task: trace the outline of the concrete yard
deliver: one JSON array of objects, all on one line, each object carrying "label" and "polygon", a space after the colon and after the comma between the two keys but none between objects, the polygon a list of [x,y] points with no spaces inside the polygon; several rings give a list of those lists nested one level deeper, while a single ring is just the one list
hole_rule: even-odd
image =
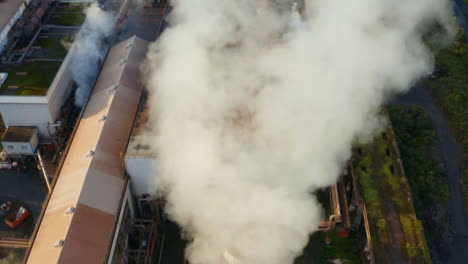
[{"label": "concrete yard", "polygon": [[[30,216],[27,217],[32,221],[32,227],[33,227],[41,211],[44,200],[47,194],[47,188],[42,177],[35,167],[31,167],[27,172],[19,172],[15,170],[0,169],[0,203],[10,201],[18,203],[25,206],[26,208],[30,210]],[[2,221],[0,224],[0,237],[7,236],[12,237],[11,230]],[[29,237],[30,234],[19,234],[20,237],[25,238],[24,236]],[[21,229],[21,226],[17,227]],[[28,230],[32,232],[32,229]]]}]

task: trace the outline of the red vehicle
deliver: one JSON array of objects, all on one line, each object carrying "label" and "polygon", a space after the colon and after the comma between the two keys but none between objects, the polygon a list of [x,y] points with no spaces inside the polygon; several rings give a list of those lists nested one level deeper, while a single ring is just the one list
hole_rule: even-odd
[{"label": "red vehicle", "polygon": [[15,229],[29,214],[29,210],[28,210],[22,206],[20,206],[17,210],[13,211],[5,220],[5,223],[10,227],[13,229]]}]

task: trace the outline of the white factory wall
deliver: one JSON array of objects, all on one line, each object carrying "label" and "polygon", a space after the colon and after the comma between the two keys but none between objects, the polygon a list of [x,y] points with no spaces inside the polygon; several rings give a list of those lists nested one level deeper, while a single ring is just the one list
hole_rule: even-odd
[{"label": "white factory wall", "polygon": [[56,85],[56,87],[52,87],[48,88],[54,92],[49,95],[48,93],[48,104],[52,120],[56,121],[59,118],[60,110],[63,105],[70,94],[73,84],[72,74],[70,68],[67,63],[61,76],[54,81],[52,85]]},{"label": "white factory wall", "polygon": [[72,73],[70,67],[70,61],[76,49],[76,42],[74,42],[61,65],[48,90],[46,96],[0,96],[0,112],[5,122],[6,126],[37,126],[40,134],[45,137],[49,137],[55,133],[55,124],[59,116],[61,108],[70,94],[73,84]]},{"label": "white factory wall", "polygon": [[149,194],[153,199],[156,196],[157,188],[155,180],[155,176],[157,175],[158,161],[157,157],[145,156],[125,156],[125,164],[127,172],[130,176],[132,184],[132,191],[134,195],[139,196],[145,194]]},{"label": "white factory wall", "polygon": [[34,134],[29,142],[2,142],[2,145],[5,152],[10,155],[32,155],[34,154],[38,144],[38,138],[36,134]]},{"label": "white factory wall", "polygon": [[33,150],[33,152],[35,152],[39,143],[39,139],[37,134],[38,133],[34,134],[30,141],[31,146]]},{"label": "white factory wall", "polygon": [[71,70],[70,63],[73,56],[77,49],[77,41],[74,41],[68,52],[48,90],[46,95],[51,117],[55,122],[59,117],[60,110],[63,105],[68,97],[72,89],[73,83],[73,74]]},{"label": "white factory wall", "polygon": [[0,102],[0,112],[6,126],[34,126],[38,128],[39,132],[42,136],[48,137],[49,133],[54,135],[55,128],[47,125],[53,123],[47,103],[8,103]]}]

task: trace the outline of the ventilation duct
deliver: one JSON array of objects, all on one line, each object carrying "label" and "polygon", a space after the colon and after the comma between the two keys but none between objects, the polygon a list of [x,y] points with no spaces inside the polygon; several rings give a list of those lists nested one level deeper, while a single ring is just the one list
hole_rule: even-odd
[{"label": "ventilation duct", "polygon": [[74,213],[75,211],[75,207],[72,206],[68,208],[65,212],[65,214],[69,215]]},{"label": "ventilation duct", "polygon": [[106,115],[103,115],[99,117],[98,122],[105,121],[107,117]]},{"label": "ventilation duct", "polygon": [[64,242],[64,240],[58,240],[54,245],[55,248],[59,248],[63,246]]},{"label": "ventilation duct", "polygon": [[117,89],[117,85],[113,85],[108,88],[108,92],[112,92],[116,90]]}]

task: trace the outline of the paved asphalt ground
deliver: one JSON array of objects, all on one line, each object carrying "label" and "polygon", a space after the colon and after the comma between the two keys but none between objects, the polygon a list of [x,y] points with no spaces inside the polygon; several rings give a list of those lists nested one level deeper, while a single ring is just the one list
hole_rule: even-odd
[{"label": "paved asphalt ground", "polygon": [[[181,238],[181,231],[179,227],[174,222],[167,221],[164,225],[164,247],[161,256],[160,262],[154,262],[160,264],[184,264],[184,253],[186,245],[186,241]],[[159,256],[155,259],[159,260]]]},{"label": "paved asphalt ground", "polygon": [[464,208],[464,202],[460,186],[460,163],[462,160],[462,152],[461,148],[457,143],[447,123],[429,95],[423,87],[419,86],[414,86],[408,93],[394,99],[390,104],[401,105],[417,105],[422,107],[430,117],[436,131],[441,150],[442,159],[448,179],[448,184],[450,196],[450,206],[451,222],[455,236],[453,242],[450,246],[450,255],[444,263],[451,264],[455,264],[468,263],[468,220]]},{"label": "paved asphalt ground", "polygon": [[[44,182],[36,168],[32,167],[28,172],[18,172],[15,170],[10,170],[0,169],[0,195],[3,199],[12,198],[24,204],[30,211],[35,223],[41,210],[42,204],[46,196],[46,187]],[[6,201],[0,200],[0,204]]]}]

